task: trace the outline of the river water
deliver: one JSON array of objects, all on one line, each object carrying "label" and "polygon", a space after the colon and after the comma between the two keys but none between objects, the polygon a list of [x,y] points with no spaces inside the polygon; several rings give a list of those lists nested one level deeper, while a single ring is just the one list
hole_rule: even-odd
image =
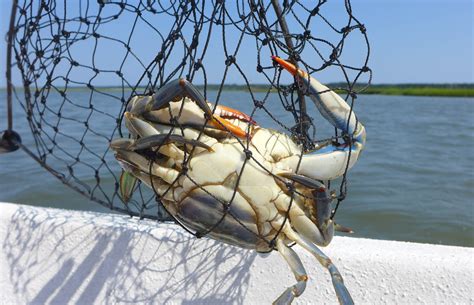
[{"label": "river water", "polygon": [[[470,246],[474,246],[474,98],[418,97],[363,95],[357,99],[356,112],[367,129],[367,146],[359,161],[349,174],[348,196],[341,207],[336,218],[338,222],[353,229],[353,236],[370,238]],[[109,212],[105,208],[74,192],[41,167],[23,151],[0,155],[0,201],[69,209]],[[251,108],[247,95],[242,92],[225,92],[220,100],[233,107],[248,112]],[[34,143],[20,106],[15,104],[15,129],[22,134],[23,143],[33,148]],[[333,130],[316,115],[316,123],[320,137],[330,135]],[[6,93],[0,90],[0,129],[4,129],[6,125],[4,104]],[[255,117],[261,126],[279,128],[262,112],[258,112]],[[90,120],[96,128],[106,130],[113,125],[92,116]],[[71,98],[88,100],[88,93],[82,89],[68,93]],[[107,145],[101,139],[90,145],[101,154]],[[275,108],[272,114],[284,121],[289,122],[291,117]],[[77,127],[64,125],[62,131],[74,135]],[[48,103],[53,105],[62,99],[52,94]],[[112,117],[119,107],[115,105],[109,108]],[[76,174],[86,178],[89,173],[85,171]],[[272,109],[271,99],[276,100],[276,96],[270,98],[267,106]],[[209,100],[215,99],[215,93],[210,93]],[[117,165],[111,169],[120,173]]]}]

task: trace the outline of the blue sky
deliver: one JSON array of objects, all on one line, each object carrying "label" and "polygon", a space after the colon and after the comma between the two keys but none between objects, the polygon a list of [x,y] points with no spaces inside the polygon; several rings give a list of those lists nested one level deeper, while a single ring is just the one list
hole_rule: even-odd
[{"label": "blue sky", "polygon": [[[473,42],[473,18],[474,14],[473,1],[465,0],[452,0],[448,1],[434,0],[352,0],[352,7],[355,15],[361,22],[365,24],[371,45],[371,57],[369,63],[374,72],[373,83],[474,83]],[[2,38],[7,30],[10,1],[0,0],[0,30]],[[217,82],[220,78],[211,78],[222,65],[219,60],[209,61],[210,82]],[[326,82],[342,80],[340,71],[330,71],[320,77]],[[1,76],[5,75],[5,54],[6,43],[2,40],[0,58]],[[120,55],[119,50],[110,52],[102,59],[104,63],[117,61]],[[239,63],[254,70],[255,61],[245,56],[239,56]],[[125,37],[130,26],[127,20],[112,29],[117,33],[123,32]],[[325,16],[336,19],[346,13],[333,9],[328,9]],[[222,53],[221,49],[213,47],[208,56],[213,57],[213,52]],[[142,35],[142,39],[146,43],[143,49],[151,49],[146,46],[151,43]],[[354,44],[354,55],[359,51],[361,45]],[[240,83],[239,79],[230,77],[229,82]],[[5,80],[3,76],[0,81],[0,87],[5,87]],[[362,57],[355,57],[358,64],[362,63]],[[132,75],[134,66],[126,70]],[[330,4],[344,1],[331,0]],[[260,78],[255,78],[255,82],[261,82]],[[156,43],[152,42],[150,46],[156,47]],[[79,59],[86,54],[79,54]],[[105,84],[111,80],[104,79]]]}]

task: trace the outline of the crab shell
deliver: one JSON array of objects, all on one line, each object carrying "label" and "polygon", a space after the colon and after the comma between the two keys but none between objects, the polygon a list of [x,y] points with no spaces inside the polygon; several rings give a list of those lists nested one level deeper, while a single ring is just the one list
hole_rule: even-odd
[{"label": "crab shell", "polygon": [[[230,121],[244,128],[253,130],[250,142],[244,144],[245,140],[239,140],[229,135],[220,135],[217,140],[213,135],[219,132],[210,128],[202,133],[193,128],[178,128],[163,124],[152,123],[127,113],[126,124],[136,137],[145,137],[161,134],[183,135],[188,139],[198,140],[210,148],[192,147],[188,144],[171,143],[163,145],[158,149],[160,157],[152,162],[138,152],[127,149],[134,141],[128,141],[120,148],[114,147],[117,152],[116,157],[125,169],[155,190],[168,211],[182,223],[200,233],[206,232],[211,237],[240,247],[253,249],[264,252],[272,250],[269,241],[275,238],[283,224],[287,211],[289,211],[289,222],[299,232],[304,232],[312,240],[323,241],[321,237],[312,232],[319,232],[315,203],[311,190],[300,185],[297,186],[292,205],[289,210],[292,195],[287,185],[289,181],[277,175],[291,170],[282,160],[300,155],[302,150],[286,135],[273,130],[253,126],[238,119]],[[173,110],[184,109],[183,113],[195,108],[195,103],[188,99],[177,102],[171,102],[168,108],[159,110],[165,119]],[[188,169],[182,175],[184,163]],[[160,113],[153,113],[156,118]]]}]

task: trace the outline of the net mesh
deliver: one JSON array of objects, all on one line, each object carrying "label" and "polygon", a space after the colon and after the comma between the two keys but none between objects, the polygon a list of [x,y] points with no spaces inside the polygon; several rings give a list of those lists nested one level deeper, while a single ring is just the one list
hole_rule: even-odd
[{"label": "net mesh", "polygon": [[[34,147],[23,148],[44,167],[64,183],[90,199],[113,210],[144,218],[167,220],[170,216],[163,209],[155,192],[139,184],[130,201],[126,204],[119,194],[119,179],[121,171],[109,146],[113,138],[129,136],[122,119],[127,104],[134,95],[152,95],[162,86],[177,78],[185,78],[198,86],[204,97],[216,104],[228,104],[235,96],[228,93],[241,88],[239,101],[234,107],[247,113],[265,127],[269,126],[290,134],[304,150],[309,150],[319,141],[327,140],[316,129],[313,109],[305,103],[305,96],[294,80],[271,62],[271,55],[287,58],[315,77],[343,77],[343,81],[329,87],[339,91],[353,108],[358,93],[370,83],[371,71],[367,66],[370,50],[365,27],[354,15],[350,1],[319,2],[309,4],[303,1],[270,2],[253,0],[239,1],[83,1],[42,1],[14,2],[15,19],[11,31],[15,70],[21,80],[15,84],[16,98],[25,111],[34,139]],[[338,200],[335,211],[346,195],[347,178],[345,174],[339,182]],[[250,160],[248,144],[242,141],[242,150]],[[191,233],[201,236],[213,230],[219,222],[205,231]],[[231,201],[222,204],[225,218]],[[336,142],[341,136],[336,133],[328,137]],[[187,159],[180,175],[186,175]],[[355,87],[362,76],[364,85]]]}]

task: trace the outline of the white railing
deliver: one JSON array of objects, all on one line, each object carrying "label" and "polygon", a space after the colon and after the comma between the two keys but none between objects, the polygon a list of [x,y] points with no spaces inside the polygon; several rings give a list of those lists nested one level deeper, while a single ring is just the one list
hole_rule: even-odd
[{"label": "white railing", "polygon": [[[288,286],[294,284],[293,276],[283,259],[275,252],[264,257],[253,252],[226,245],[206,238],[197,239],[187,234],[177,226],[133,219],[120,215],[67,211],[0,203],[0,304],[229,304],[269,304]],[[474,248],[468,248],[342,237],[336,237],[329,247],[322,250],[332,259],[343,275],[347,287],[357,304],[474,304]],[[310,277],[306,291],[295,303],[299,304],[336,304],[337,300],[328,275],[312,256],[297,248]]]}]

